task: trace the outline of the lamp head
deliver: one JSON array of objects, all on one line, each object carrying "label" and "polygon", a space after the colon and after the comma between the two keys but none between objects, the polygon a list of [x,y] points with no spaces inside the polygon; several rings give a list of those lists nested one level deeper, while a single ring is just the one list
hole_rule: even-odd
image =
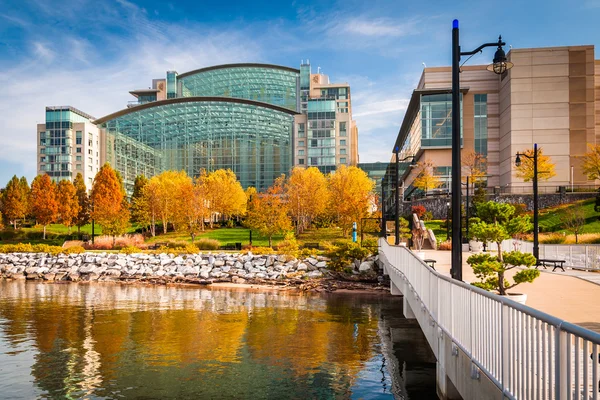
[{"label": "lamp head", "polygon": [[493,63],[486,68],[490,71],[500,75],[502,74],[515,65],[508,61],[505,53],[502,47],[502,41],[501,36],[499,36],[498,45],[493,61]]},{"label": "lamp head", "polygon": [[520,167],[521,163],[521,159],[519,153],[517,153],[515,161],[515,165],[518,167]]}]

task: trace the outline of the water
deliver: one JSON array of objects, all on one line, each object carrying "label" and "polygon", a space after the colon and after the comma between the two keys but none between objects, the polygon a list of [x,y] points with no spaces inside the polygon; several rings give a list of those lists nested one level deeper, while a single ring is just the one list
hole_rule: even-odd
[{"label": "water", "polygon": [[0,399],[65,398],[209,399],[218,398],[285,399],[334,399],[343,398],[386,399],[390,398],[435,399],[435,364],[417,323],[401,318],[402,302],[390,296],[349,294],[309,295],[290,292],[103,284],[48,284],[28,282],[0,282]]}]

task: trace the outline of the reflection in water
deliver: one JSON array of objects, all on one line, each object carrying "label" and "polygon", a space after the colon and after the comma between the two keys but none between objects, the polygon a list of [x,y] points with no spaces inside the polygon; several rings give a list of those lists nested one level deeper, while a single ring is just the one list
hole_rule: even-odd
[{"label": "reflection in water", "polygon": [[151,399],[178,398],[372,398],[435,398],[435,377],[430,352],[416,324],[401,317],[401,302],[398,298],[375,295],[337,294],[318,296],[286,292],[187,288],[99,284],[49,284],[18,282],[0,282],[0,398],[102,398],[131,397]]}]

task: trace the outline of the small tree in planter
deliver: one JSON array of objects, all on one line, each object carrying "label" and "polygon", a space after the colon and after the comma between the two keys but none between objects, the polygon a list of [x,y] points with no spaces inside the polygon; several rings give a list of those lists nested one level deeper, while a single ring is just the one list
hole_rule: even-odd
[{"label": "small tree in planter", "polygon": [[473,239],[480,241],[484,243],[492,242],[497,244],[498,254],[501,262],[502,260],[502,256],[501,245],[502,241],[507,239],[510,237],[507,232],[503,225],[496,223],[489,224],[484,222],[479,222],[472,225],[470,231]]},{"label": "small tree in planter", "polygon": [[403,217],[399,217],[400,236],[401,242],[407,243],[406,242],[406,240],[411,237],[410,236],[411,231],[409,227],[409,221]]},{"label": "small tree in planter", "polygon": [[[470,256],[466,262],[472,267],[475,274],[481,281],[472,283],[473,285],[489,291],[495,290],[501,295],[508,295],[507,291],[522,283],[527,282],[531,283],[540,275],[540,271],[531,267],[536,264],[536,259],[532,254],[516,251],[501,253],[497,256],[487,254],[478,254]],[[521,270],[514,275],[512,285],[505,277],[505,272],[519,266],[524,266],[526,269]]]}]

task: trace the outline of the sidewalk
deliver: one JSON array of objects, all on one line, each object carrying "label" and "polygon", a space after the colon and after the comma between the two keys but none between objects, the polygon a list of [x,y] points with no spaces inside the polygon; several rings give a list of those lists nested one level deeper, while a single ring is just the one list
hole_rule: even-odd
[{"label": "sidewalk", "polygon": [[[595,331],[600,333],[600,273],[572,270],[567,269],[567,272],[551,272],[551,268],[545,270],[541,268],[542,274],[532,283],[522,283],[513,290],[516,293],[526,293],[528,296],[526,304],[546,313]],[[451,251],[424,250],[425,258],[436,259],[435,270],[450,277]],[[468,282],[473,282],[478,280],[473,273],[472,269],[466,262],[467,258],[474,253],[463,252],[463,281]],[[516,271],[512,270],[507,273],[509,280]]]}]

